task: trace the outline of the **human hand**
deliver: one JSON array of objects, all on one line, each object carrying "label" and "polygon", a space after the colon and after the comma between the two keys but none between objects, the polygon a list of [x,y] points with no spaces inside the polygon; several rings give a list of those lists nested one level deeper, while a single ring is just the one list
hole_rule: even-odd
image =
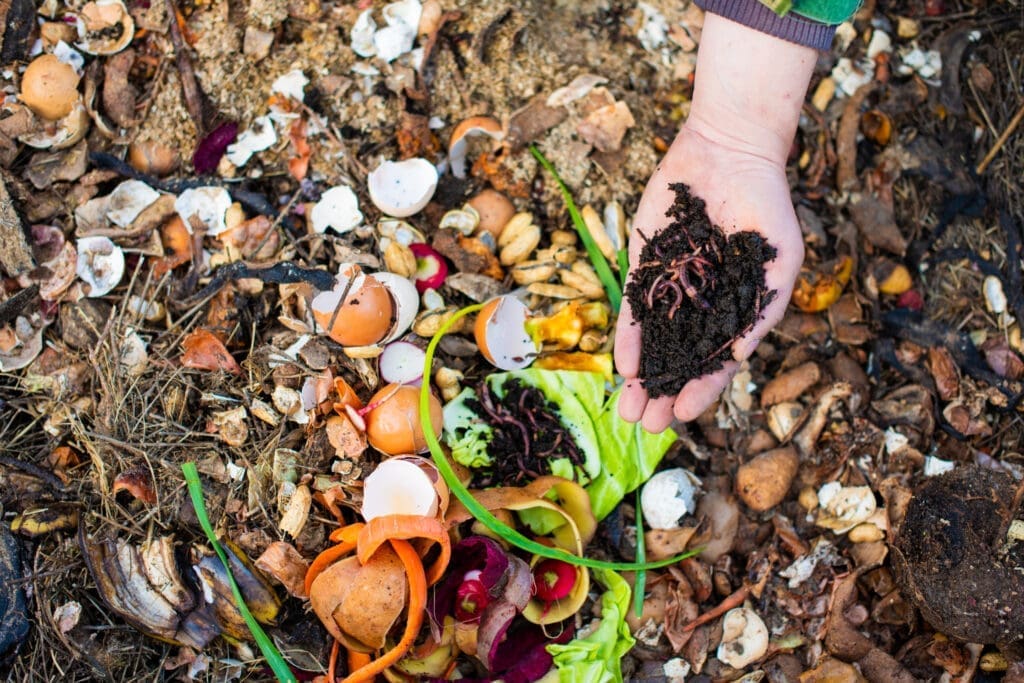
[{"label": "human hand", "polygon": [[[628,300],[624,300],[615,337],[615,359],[618,372],[627,380],[619,404],[620,417],[632,422],[641,421],[646,431],[661,432],[676,418],[684,422],[694,419],[715,401],[745,359],[785,313],[804,254],[801,232],[792,204],[784,167],[815,57],[813,51],[765,35],[709,13],[705,24],[698,62],[697,86],[689,119],[649,181],[635,215],[629,249],[630,270],[636,266],[644,241],[639,232],[649,237],[668,226],[666,212],[676,197],[669,184],[685,182],[693,195],[704,200],[710,220],[728,234],[748,230],[759,232],[777,252],[776,258],[765,265],[766,286],[777,293],[749,332],[733,342],[732,357],[719,371],[689,381],[677,395],[650,400],[639,380],[641,334],[632,317]],[[769,92],[763,90],[766,74],[783,87]]]}]

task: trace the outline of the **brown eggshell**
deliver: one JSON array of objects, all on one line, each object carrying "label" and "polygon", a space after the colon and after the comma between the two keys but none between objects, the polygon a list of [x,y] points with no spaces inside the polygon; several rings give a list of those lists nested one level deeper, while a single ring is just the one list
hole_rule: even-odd
[{"label": "brown eggshell", "polygon": [[[419,416],[419,387],[390,384],[381,389],[370,400],[368,405],[380,404],[366,414],[366,432],[369,443],[376,449],[389,455],[410,454],[423,452],[428,450]],[[440,433],[443,418],[441,403],[431,393],[430,402],[430,415],[435,434]]]},{"label": "brown eggshell", "polygon": [[78,97],[79,76],[71,66],[59,60],[54,54],[44,54],[35,59],[27,68],[22,78],[21,100],[38,115],[49,120],[58,120],[70,114]]},{"label": "brown eggshell", "polygon": [[496,239],[515,213],[515,208],[512,202],[503,194],[491,189],[485,189],[466,202],[477,211],[480,217],[480,221],[477,229],[478,233],[484,231],[490,232]]}]

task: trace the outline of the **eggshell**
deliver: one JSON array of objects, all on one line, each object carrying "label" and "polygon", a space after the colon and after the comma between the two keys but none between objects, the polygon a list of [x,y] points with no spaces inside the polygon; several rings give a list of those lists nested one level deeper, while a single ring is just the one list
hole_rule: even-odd
[{"label": "eggshell", "polygon": [[485,189],[470,199],[467,204],[476,210],[479,215],[478,232],[486,231],[492,234],[495,238],[499,237],[505,226],[515,213],[515,208],[512,202],[503,194],[491,189]]},{"label": "eggshell", "polygon": [[433,164],[420,157],[397,162],[385,161],[368,175],[368,188],[371,200],[385,214],[400,218],[410,216],[417,213],[427,205],[436,190],[438,179],[437,171]]},{"label": "eggshell", "polygon": [[466,156],[468,149],[468,137],[480,135],[486,135],[494,139],[499,140],[503,138],[504,134],[501,124],[494,118],[483,116],[476,116],[467,119],[458,124],[451,135],[448,153],[453,175],[458,178],[466,178]]},{"label": "eggshell", "polygon": [[20,98],[34,113],[53,122],[69,115],[78,99],[78,90],[79,76],[71,66],[61,61],[54,54],[45,54],[38,57],[30,63],[22,77],[22,87]]},{"label": "eggshell", "polygon": [[412,324],[419,310],[419,297],[415,286],[409,279],[393,273],[385,272],[378,272],[371,276],[383,285],[391,295],[394,306],[394,324],[383,341],[387,342],[396,339],[407,331]]},{"label": "eggshell", "polygon": [[492,300],[484,306],[477,318],[474,328],[475,340],[481,352],[487,360],[500,369],[509,371],[525,368],[533,362],[540,350],[525,328],[525,323],[529,315],[529,308],[518,299],[512,296],[503,296]]}]

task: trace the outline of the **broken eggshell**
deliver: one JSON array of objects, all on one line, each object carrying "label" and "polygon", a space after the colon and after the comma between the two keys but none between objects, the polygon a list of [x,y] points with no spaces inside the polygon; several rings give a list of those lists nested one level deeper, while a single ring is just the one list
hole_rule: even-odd
[{"label": "broken eggshell", "polygon": [[357,196],[351,188],[343,185],[330,188],[322,194],[320,199],[313,207],[310,213],[311,228],[318,234],[323,234],[329,227],[339,234],[353,230],[363,222],[363,215],[359,209]]},{"label": "broken eggshell", "polygon": [[316,323],[329,336],[343,346],[365,346],[380,343],[391,330],[395,306],[391,295],[379,280],[364,273],[358,265],[349,263],[341,266],[333,289],[319,293],[312,301],[311,306]]},{"label": "broken eggshell", "polygon": [[731,610],[724,616],[722,640],[717,651],[717,659],[735,669],[742,669],[764,656],[767,651],[769,638],[767,628],[758,614],[749,608],[742,607]]},{"label": "broken eggshell", "polygon": [[452,172],[454,176],[461,179],[466,177],[466,156],[468,152],[468,138],[481,135],[485,135],[495,140],[501,140],[504,136],[504,132],[500,123],[494,118],[483,116],[476,116],[467,119],[458,124],[452,133],[449,144],[448,155]]},{"label": "broken eggshell", "polygon": [[680,519],[694,512],[696,508],[696,496],[701,484],[700,480],[689,471],[681,468],[673,468],[656,473],[647,481],[641,493],[641,505],[644,521],[653,529],[661,529],[665,530],[678,528]]},{"label": "broken eggshell", "polygon": [[425,207],[432,197],[437,187],[438,177],[436,168],[427,159],[413,158],[398,162],[384,161],[368,176],[368,190],[372,201],[381,211],[390,216],[401,218],[407,217],[417,213]]},{"label": "broken eggshell", "polygon": [[870,518],[877,508],[874,494],[869,486],[845,487],[834,481],[825,484],[818,491],[819,510],[816,522],[817,526],[833,530],[838,533],[844,533]]},{"label": "broken eggshell", "polygon": [[28,366],[41,353],[43,345],[42,336],[45,325],[33,325],[29,318],[19,315],[14,322],[13,328],[0,327],[0,371],[7,372],[21,369]]},{"label": "broken eggshell", "polygon": [[116,225],[123,228],[128,228],[143,211],[160,197],[160,193],[155,190],[145,183],[138,180],[128,180],[119,184],[114,190],[109,197],[106,214],[107,218]]},{"label": "broken eggshell", "polygon": [[530,314],[529,308],[514,296],[507,295],[493,299],[484,306],[479,313],[474,326],[474,337],[480,351],[488,361],[501,370],[518,370],[529,366],[540,352],[540,348],[527,331],[525,323]]},{"label": "broken eggshell", "polygon": [[83,139],[89,128],[90,117],[80,99],[72,104],[70,113],[56,121],[37,120],[42,125],[35,129],[18,137],[19,141],[33,148],[58,150],[65,149],[74,145]]},{"label": "broken eggshell", "polygon": [[378,272],[371,276],[386,288],[391,295],[394,306],[394,323],[383,341],[388,342],[393,341],[406,332],[412,325],[419,310],[419,299],[416,287],[409,279],[393,273],[385,272]]},{"label": "broken eggshell", "polygon": [[94,55],[110,55],[121,51],[130,44],[134,36],[134,20],[122,0],[95,0],[84,5],[75,17],[78,40],[75,46],[85,52]]},{"label": "broken eggshell", "polygon": [[226,214],[232,203],[229,193],[224,188],[212,186],[185,189],[175,200],[174,207],[190,234],[200,229],[213,237],[227,231]]},{"label": "broken eggshell", "polygon": [[420,464],[413,459],[396,457],[385,460],[364,480],[363,499],[361,514],[367,522],[378,517],[393,515],[410,515],[430,517],[437,515],[439,508],[439,497],[434,482]]},{"label": "broken eggshell", "polygon": [[90,287],[86,296],[91,297],[103,296],[115,288],[120,282],[124,274],[125,260],[122,249],[105,236],[81,237],[77,242],[76,275]]}]

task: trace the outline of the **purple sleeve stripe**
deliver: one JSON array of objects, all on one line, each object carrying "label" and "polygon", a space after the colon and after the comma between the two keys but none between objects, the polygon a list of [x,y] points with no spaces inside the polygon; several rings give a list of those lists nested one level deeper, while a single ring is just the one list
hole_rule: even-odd
[{"label": "purple sleeve stripe", "polygon": [[791,12],[781,17],[757,0],[695,0],[697,5],[706,11],[719,15],[736,22],[787,41],[825,51],[830,49],[836,26],[824,24],[798,16]]}]

